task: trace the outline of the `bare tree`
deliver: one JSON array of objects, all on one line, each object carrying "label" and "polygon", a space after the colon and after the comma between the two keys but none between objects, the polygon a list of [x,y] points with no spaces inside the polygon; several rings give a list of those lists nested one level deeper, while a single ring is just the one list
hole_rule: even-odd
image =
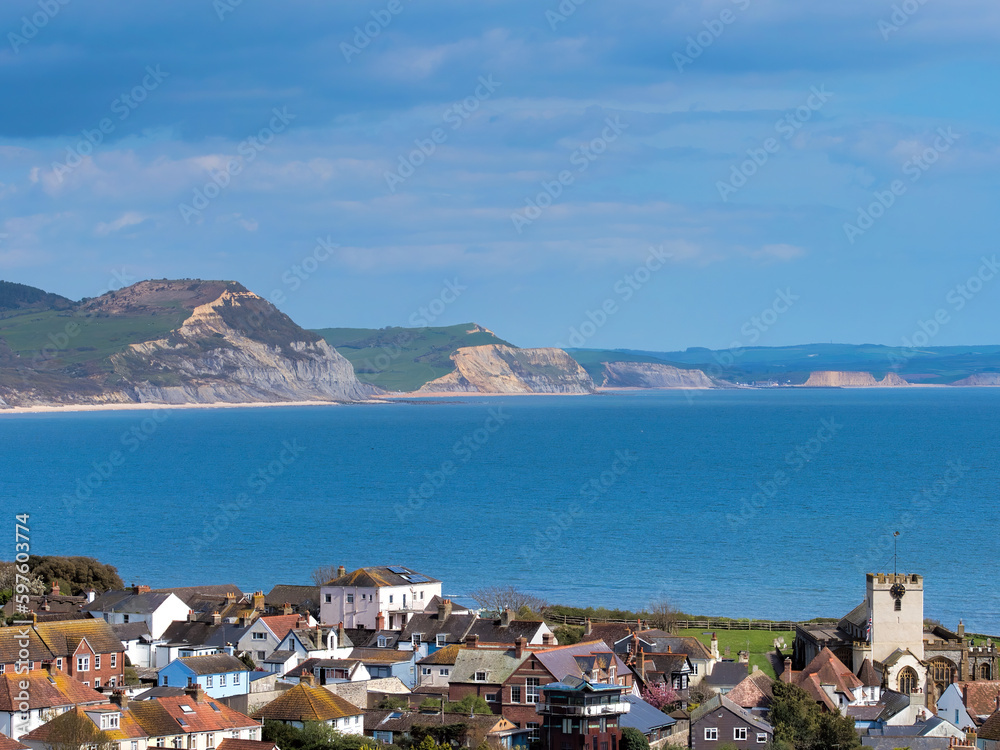
[{"label": "bare tree", "polygon": [[519,617],[527,613],[525,609],[533,613],[539,613],[548,604],[544,599],[519,590],[510,585],[502,586],[488,586],[472,591],[471,596],[482,609],[498,615],[509,609],[517,613]]},{"label": "bare tree", "polygon": [[648,621],[651,627],[660,629],[669,633],[675,633],[677,628],[677,623],[680,618],[680,613],[665,599],[659,599],[651,602],[649,606]]},{"label": "bare tree", "polygon": [[338,567],[334,565],[327,565],[316,568],[311,575],[313,582],[316,586],[321,586],[338,577]]}]

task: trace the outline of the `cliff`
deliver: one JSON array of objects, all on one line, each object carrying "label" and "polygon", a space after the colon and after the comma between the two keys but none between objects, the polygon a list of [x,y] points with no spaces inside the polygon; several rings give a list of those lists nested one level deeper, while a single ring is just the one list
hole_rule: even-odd
[{"label": "cliff", "polygon": [[518,349],[501,344],[459,348],[450,357],[456,369],[451,373],[426,383],[416,393],[457,392],[504,394],[589,394],[595,391],[594,383],[584,369],[563,350],[554,348]]},{"label": "cliff", "polygon": [[199,404],[298,401],[358,401],[379,391],[357,381],[351,364],[320,337],[301,328],[271,304],[233,281],[158,280],[148,281],[64,308],[60,307],[0,320],[0,404],[15,406],[126,403]]},{"label": "cliff", "polygon": [[702,371],[697,369],[683,369],[664,364],[639,362],[604,362],[602,386],[612,388],[715,388],[717,384]]},{"label": "cliff", "polygon": [[874,376],[869,372],[829,371],[812,372],[803,386],[808,387],[888,387],[906,386],[910,384],[894,372],[890,372],[880,381],[876,380]]}]

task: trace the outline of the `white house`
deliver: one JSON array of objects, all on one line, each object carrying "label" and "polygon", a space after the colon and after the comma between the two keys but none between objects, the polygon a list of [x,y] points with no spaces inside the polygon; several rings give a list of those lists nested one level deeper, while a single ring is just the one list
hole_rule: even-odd
[{"label": "white house", "polygon": [[361,568],[349,573],[341,566],[338,570],[338,577],[321,586],[320,621],[325,624],[343,623],[348,628],[364,627],[375,630],[402,630],[411,616],[424,610],[432,598],[441,595],[442,586],[439,580],[422,575],[403,566],[382,566]]},{"label": "white house", "polygon": [[148,586],[136,586],[129,590],[106,592],[84,607],[83,611],[94,617],[102,618],[111,625],[130,623],[143,622],[147,625],[150,637],[155,640],[159,639],[168,626],[175,621],[187,620],[190,610],[187,604],[173,593],[151,593]]}]

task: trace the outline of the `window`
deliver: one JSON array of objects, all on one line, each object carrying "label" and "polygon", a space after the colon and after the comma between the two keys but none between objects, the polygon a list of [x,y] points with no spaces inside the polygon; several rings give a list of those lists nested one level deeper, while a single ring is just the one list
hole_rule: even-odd
[{"label": "window", "polygon": [[707,741],[714,741],[718,740],[718,729],[714,727],[706,727],[704,731],[704,739]]},{"label": "window", "polygon": [[210,688],[213,687],[213,676],[209,674],[206,678],[206,687]]},{"label": "window", "polygon": [[354,594],[349,592],[346,596],[346,600],[348,604],[353,604],[354,602]]},{"label": "window", "polygon": [[219,686],[222,687],[226,686],[227,682],[227,678],[225,674],[223,674],[219,676]]},{"label": "window", "polygon": [[734,727],[733,739],[737,741],[745,741],[747,738],[747,727]]},{"label": "window", "polygon": [[432,671],[433,670],[429,667],[424,667],[423,666],[421,674],[426,676],[431,675]]},{"label": "window", "polygon": [[109,659],[110,657],[110,667],[112,668],[116,668],[117,664],[117,654],[111,653]]},{"label": "window", "polygon": [[513,685],[515,686],[511,686],[511,702],[516,704],[521,702],[521,686]]},{"label": "window", "polygon": [[446,634],[436,634],[436,646],[441,647],[446,646],[447,638]]},{"label": "window", "polygon": [[474,676],[474,680],[477,681],[485,682],[487,678],[487,671],[476,671]]},{"label": "window", "polygon": [[526,687],[526,703],[531,704],[536,704],[539,702],[540,686],[540,678],[532,678],[526,678],[525,689]]},{"label": "window", "polygon": [[266,640],[267,636],[265,632],[256,631],[252,633],[252,640]]},{"label": "window", "polygon": [[448,668],[440,668],[439,671],[439,675],[442,676],[449,676],[450,674],[450,669]]},{"label": "window", "polygon": [[85,672],[90,670],[90,656],[78,656],[77,659],[77,663],[76,670],[79,672]]},{"label": "window", "polygon": [[332,603],[332,594],[327,593],[326,595],[325,593],[325,603]]},{"label": "window", "polygon": [[497,700],[497,693],[492,693],[490,694],[485,694],[485,700],[488,702],[496,702]]},{"label": "window", "polygon": [[767,743],[767,734],[759,732],[756,736],[756,740],[758,744],[763,744]]}]

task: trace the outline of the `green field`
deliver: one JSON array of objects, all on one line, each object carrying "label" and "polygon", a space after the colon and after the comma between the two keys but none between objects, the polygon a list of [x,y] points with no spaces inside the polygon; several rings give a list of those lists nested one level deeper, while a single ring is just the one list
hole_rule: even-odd
[{"label": "green field", "polygon": [[423,384],[454,371],[450,356],[457,348],[494,344],[513,346],[472,322],[446,327],[411,328],[393,327],[380,329],[330,328],[313,330],[351,362],[359,380],[389,391],[409,392],[419,389]]},{"label": "green field", "polygon": [[[720,654],[725,659],[725,647],[730,647],[730,658],[736,659],[740,650],[750,650],[750,665],[755,665],[772,677],[777,677],[768,656],[774,652],[773,640],[783,637],[786,645],[783,653],[790,654],[795,635],[794,631],[738,630],[715,630],[719,643]],[[684,629],[679,631],[679,635],[694,636],[710,647],[712,631],[697,629]]]}]

